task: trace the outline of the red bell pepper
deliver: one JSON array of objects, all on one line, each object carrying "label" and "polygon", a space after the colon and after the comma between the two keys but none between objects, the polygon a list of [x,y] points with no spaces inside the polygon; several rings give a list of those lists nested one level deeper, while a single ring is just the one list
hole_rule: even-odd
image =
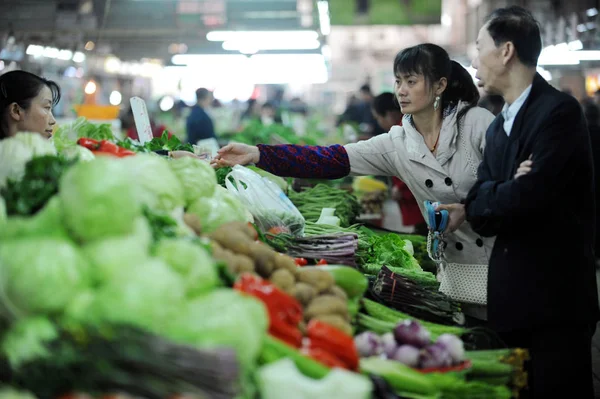
[{"label": "red bell pepper", "polygon": [[309,346],[302,349],[301,353],[321,363],[330,368],[336,367],[346,369],[349,367],[342,361],[338,358],[327,351],[320,348],[316,347]]},{"label": "red bell pepper", "polygon": [[353,338],[340,330],[328,324],[318,320],[313,319],[308,324],[306,332],[307,337],[310,339],[311,347],[317,347],[327,351],[337,357],[342,361],[347,364],[349,369],[354,370],[358,370],[359,356]]},{"label": "red bell pepper", "polygon": [[302,345],[303,336],[302,333],[297,326],[291,325],[283,321],[278,319],[270,314],[270,322],[269,331],[270,335],[271,335],[296,348],[300,348]]}]

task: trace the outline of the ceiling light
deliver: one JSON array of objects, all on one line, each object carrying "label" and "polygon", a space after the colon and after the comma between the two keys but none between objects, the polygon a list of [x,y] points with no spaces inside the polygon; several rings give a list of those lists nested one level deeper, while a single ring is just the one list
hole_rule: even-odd
[{"label": "ceiling light", "polygon": [[86,57],[82,52],[75,52],[73,55],[73,56],[72,60],[77,63],[81,63],[85,61]]},{"label": "ceiling light", "polygon": [[116,106],[120,105],[122,100],[122,96],[120,92],[115,90],[116,91],[112,91],[109,97],[109,101],[111,105]]},{"label": "ceiling light", "polygon": [[68,50],[60,50],[59,54],[58,54],[57,58],[61,60],[71,60],[71,59],[73,55],[72,51]]},{"label": "ceiling light", "polygon": [[44,47],[37,45],[29,45],[26,50],[26,54],[29,55],[31,55],[35,57],[38,57],[42,55],[44,51]]},{"label": "ceiling light", "polygon": [[89,95],[91,95],[95,93],[97,89],[97,85],[92,81],[89,81],[86,85],[84,89],[84,92]]},{"label": "ceiling light", "polygon": [[173,98],[169,96],[165,96],[160,100],[159,104],[159,108],[164,112],[166,112],[172,109],[174,105],[174,100]]},{"label": "ceiling light", "polygon": [[292,41],[284,40],[274,36],[269,41],[242,40],[235,40],[225,41],[222,46],[224,50],[235,51],[241,51],[245,49],[252,49],[254,54],[255,53],[260,50],[305,50],[318,49],[321,43],[317,40]]},{"label": "ceiling light", "polygon": [[328,2],[322,0],[317,3],[318,6],[319,18],[321,33],[326,36],[329,35],[331,27],[330,22],[329,9]]},{"label": "ceiling light", "polygon": [[50,47],[45,47],[42,54],[44,57],[51,58],[57,58],[60,52],[58,48]]},{"label": "ceiling light", "polygon": [[595,8],[591,8],[587,10],[586,13],[588,17],[593,17],[597,15],[598,15],[598,10]]},{"label": "ceiling light", "polygon": [[176,65],[221,65],[229,63],[233,64],[246,62],[246,57],[242,55],[228,54],[180,54],[172,56],[172,63]]},{"label": "ceiling light", "polygon": [[582,50],[583,48],[583,44],[580,40],[576,40],[568,43],[568,46],[569,50],[574,51]]},{"label": "ceiling light", "polygon": [[107,57],[104,64],[104,68],[107,73],[115,73],[119,72],[121,66],[121,62],[118,58],[114,57]]},{"label": "ceiling light", "polygon": [[298,30],[296,31],[212,31],[207,33],[207,40],[212,41],[226,41],[242,39],[250,41],[251,40],[268,40],[274,37],[276,37],[282,40],[292,41],[297,40],[314,40],[318,39],[318,32],[311,30]]},{"label": "ceiling light", "polygon": [[447,14],[443,14],[441,18],[441,22],[442,26],[449,27],[452,25],[452,20],[451,16]]},{"label": "ceiling light", "polygon": [[95,47],[95,43],[93,41],[89,41],[84,45],[85,50],[90,51],[92,51]]}]

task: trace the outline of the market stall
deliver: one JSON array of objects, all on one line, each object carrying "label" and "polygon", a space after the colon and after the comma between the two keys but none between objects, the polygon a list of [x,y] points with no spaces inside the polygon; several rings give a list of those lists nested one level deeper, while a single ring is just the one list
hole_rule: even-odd
[{"label": "market stall", "polygon": [[[461,305],[440,293],[424,238],[370,229],[359,223],[363,208],[354,193],[385,192],[387,188],[376,181],[359,180],[347,185],[320,183],[302,187],[254,168],[213,169],[207,162],[194,157],[168,158],[169,151],[194,149],[167,134],[146,143],[116,139],[109,126],[82,121],[59,128],[50,142],[34,134],[21,133],[0,143],[0,258],[1,382],[12,388],[43,398],[102,396],[116,394],[152,398],[489,398],[515,398],[526,385],[526,350],[495,347],[490,332],[461,325]],[[489,347],[478,346],[481,337],[489,337]]]}]

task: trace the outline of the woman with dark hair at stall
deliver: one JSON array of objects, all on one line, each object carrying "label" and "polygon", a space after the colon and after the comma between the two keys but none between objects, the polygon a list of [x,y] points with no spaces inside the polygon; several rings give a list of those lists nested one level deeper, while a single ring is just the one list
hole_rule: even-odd
[{"label": "woman with dark hair at stall", "polygon": [[[427,43],[405,49],[396,56],[393,66],[395,78],[395,94],[404,115],[402,126],[393,126],[389,132],[358,143],[325,147],[312,147],[292,145],[271,146],[267,145],[250,146],[239,144],[230,144],[222,148],[213,162],[220,166],[252,163],[276,175],[304,178],[339,178],[350,175],[396,176],[406,183],[419,203],[422,213],[426,216],[424,201],[429,200],[449,204],[463,201],[477,178],[477,169],[483,157],[486,130],[494,118],[490,112],[477,106],[479,94],[471,76],[460,64],[451,60],[444,49],[434,44]],[[463,311],[477,320],[470,319],[475,325],[486,318],[487,266],[494,239],[481,237],[472,230],[470,224],[464,223],[464,216],[451,211],[448,231],[445,236],[446,245],[445,254],[446,266],[440,268],[441,291],[464,304]]]},{"label": "woman with dark hair at stall", "polygon": [[0,76],[0,140],[13,136],[18,132],[29,132],[39,134],[47,138],[51,137],[56,121],[52,113],[52,108],[59,102],[61,95],[60,87],[54,82],[25,71],[11,71]]},{"label": "woman with dark hair at stall", "polygon": [[[414,233],[421,235],[427,235],[427,225],[424,219],[418,204],[414,196],[406,184],[397,177],[393,175],[392,180],[392,196],[398,203],[401,213],[403,226],[414,226]],[[392,92],[384,92],[374,98],[371,107],[372,113],[379,126],[386,132],[389,132],[393,126],[402,126],[402,121],[403,115],[397,100]]]}]

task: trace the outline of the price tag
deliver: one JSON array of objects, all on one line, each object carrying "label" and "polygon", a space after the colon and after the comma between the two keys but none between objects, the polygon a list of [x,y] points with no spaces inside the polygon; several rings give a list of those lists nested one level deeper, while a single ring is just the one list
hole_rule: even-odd
[{"label": "price tag", "polygon": [[149,117],[145,101],[138,97],[133,97],[129,100],[131,105],[139,141],[143,144],[152,140],[153,136]]}]

